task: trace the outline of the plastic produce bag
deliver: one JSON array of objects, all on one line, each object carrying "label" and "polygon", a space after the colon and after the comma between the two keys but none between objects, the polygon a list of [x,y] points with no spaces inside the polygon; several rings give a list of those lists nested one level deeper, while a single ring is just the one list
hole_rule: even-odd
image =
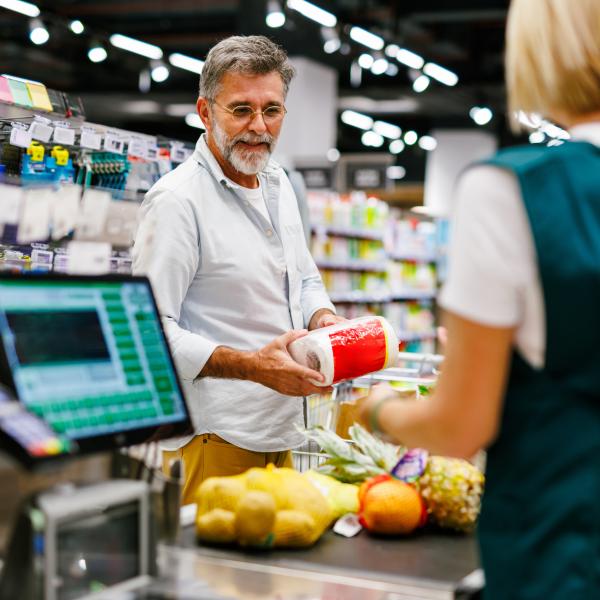
[{"label": "plastic produce bag", "polygon": [[384,317],[363,317],[340,324],[312,331],[307,335],[291,343],[288,348],[293,359],[300,364],[322,373],[325,377],[325,382],[321,383],[311,380],[315,385],[324,387],[394,366],[398,360],[399,342],[392,325]]}]

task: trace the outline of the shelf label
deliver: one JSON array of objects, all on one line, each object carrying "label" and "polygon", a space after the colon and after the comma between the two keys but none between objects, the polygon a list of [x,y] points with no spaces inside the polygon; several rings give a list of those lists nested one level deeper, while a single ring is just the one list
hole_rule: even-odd
[{"label": "shelf label", "polygon": [[32,124],[31,128],[31,132],[32,138],[41,142],[49,142],[54,130],[49,124],[51,120],[45,119],[46,123],[37,120]]},{"label": "shelf label", "polygon": [[19,123],[20,124],[12,123],[13,127],[11,131],[10,138],[10,144],[14,146],[25,148],[30,148],[32,141],[32,132],[28,130],[26,124],[24,129],[20,126],[24,125]]},{"label": "shelf label", "polygon": [[157,142],[149,141],[146,144],[146,148],[144,158],[147,160],[155,162],[158,161],[159,155],[159,150],[156,143]]},{"label": "shelf label", "polygon": [[127,154],[132,156],[140,158],[145,158],[146,150],[146,140],[137,136],[132,136],[131,140],[129,141]]},{"label": "shelf label", "polygon": [[75,131],[72,129],[70,129],[70,123],[66,122],[60,122],[56,121],[55,124],[53,139],[54,142],[64,145],[75,145]]},{"label": "shelf label", "polygon": [[106,135],[104,142],[104,150],[110,152],[118,154],[123,154],[124,147],[125,141],[117,138],[112,132],[110,134],[107,130]]},{"label": "shelf label", "polygon": [[82,132],[80,138],[80,145],[81,147],[93,150],[100,150],[102,142],[100,134],[93,132],[86,130],[82,127]]}]

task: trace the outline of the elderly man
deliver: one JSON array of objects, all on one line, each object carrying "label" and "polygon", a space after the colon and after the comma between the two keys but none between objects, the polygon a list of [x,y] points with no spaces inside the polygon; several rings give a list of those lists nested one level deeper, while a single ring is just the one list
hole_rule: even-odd
[{"label": "elderly man", "polygon": [[226,38],[210,50],[203,68],[197,109],[207,132],[201,136],[192,157],[162,179],[149,191],[140,210],[136,240],[155,227],[152,255],[139,244],[134,245],[134,273],[146,270],[152,281],[171,348],[193,418],[195,435],[164,444],[164,465],[174,458],[184,458],[187,476],[183,502],[193,502],[196,489],[205,478],[242,473],[249,468],[270,463],[292,467],[291,450],[304,442],[293,426],[304,422],[302,397],[331,390],[313,385],[307,379],[323,381],[321,374],[296,364],[291,358],[286,347],[309,330],[341,322],[327,296],[318,271],[306,245],[296,199],[286,174],[270,157],[275,148],[286,113],[284,102],[295,71],[284,51],[263,36]]}]

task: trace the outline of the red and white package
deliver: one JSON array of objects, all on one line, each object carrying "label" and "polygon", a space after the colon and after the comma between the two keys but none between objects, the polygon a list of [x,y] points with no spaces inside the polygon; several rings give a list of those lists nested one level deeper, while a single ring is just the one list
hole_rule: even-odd
[{"label": "red and white package", "polygon": [[327,386],[395,366],[398,358],[399,342],[394,329],[384,317],[363,317],[340,324],[315,330],[289,344],[288,350],[295,361],[302,365],[322,373],[325,377],[325,383],[311,382],[318,386]]}]

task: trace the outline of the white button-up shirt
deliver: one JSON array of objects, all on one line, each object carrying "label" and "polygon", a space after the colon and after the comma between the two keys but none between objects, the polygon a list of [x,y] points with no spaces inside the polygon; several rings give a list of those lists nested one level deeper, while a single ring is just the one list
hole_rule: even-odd
[{"label": "white button-up shirt", "polygon": [[[142,239],[155,226],[153,246],[135,244],[133,251],[133,273],[147,273],[151,281],[175,364],[181,379],[196,434],[211,432],[242,448],[254,451],[282,451],[302,445],[304,440],[292,424],[303,424],[302,398],[288,397],[251,381],[202,378],[198,375],[217,346],[222,345],[247,351],[259,349],[289,330],[306,328],[315,312],[324,307],[336,312],[328,297],[317,268],[307,248],[294,192],[284,171],[273,160],[259,176],[271,222],[247,202],[242,189],[227,179],[201,136],[192,157],[158,181],[146,195],[139,214],[134,239]],[[190,436],[166,443],[165,449],[176,449],[189,442]]]}]

